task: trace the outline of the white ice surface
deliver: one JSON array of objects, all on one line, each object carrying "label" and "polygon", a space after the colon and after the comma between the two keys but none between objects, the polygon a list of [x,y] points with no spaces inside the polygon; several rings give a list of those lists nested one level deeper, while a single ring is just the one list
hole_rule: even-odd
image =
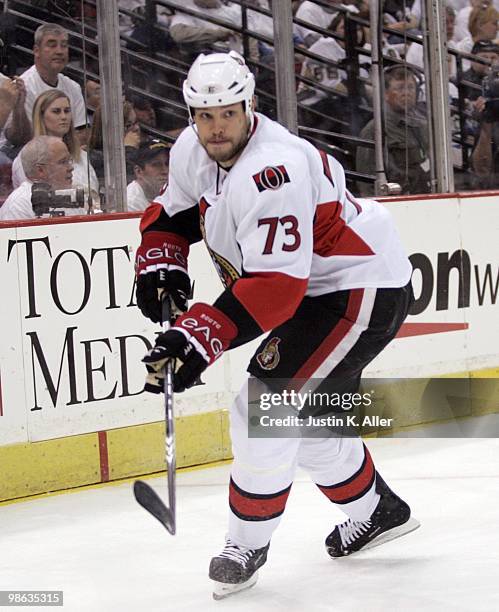
[{"label": "white ice surface", "polygon": [[[322,541],[342,516],[301,472],[294,483],[283,520],[272,541],[269,557],[254,588],[217,603],[212,600],[207,568],[211,556],[222,549],[226,525],[228,465],[178,475],[178,536],[172,537],[134,501],[130,482],[33,500],[0,507],[0,589],[64,590],[64,612],[212,611],[284,611],[379,612],[433,611],[454,612],[499,611],[499,439],[388,439],[367,441],[377,466],[390,485],[409,502],[422,525],[416,532],[351,558],[332,560],[326,554]],[[148,482],[164,495],[166,489],[165,478],[152,478]]]}]

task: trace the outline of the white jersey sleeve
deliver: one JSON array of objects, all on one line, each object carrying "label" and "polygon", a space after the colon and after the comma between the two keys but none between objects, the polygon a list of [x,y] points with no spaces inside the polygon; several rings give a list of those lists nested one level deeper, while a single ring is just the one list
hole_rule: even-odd
[{"label": "white jersey sleeve", "polygon": [[155,203],[161,204],[167,214],[171,217],[180,212],[196,206],[202,193],[199,182],[203,158],[208,158],[197,144],[197,138],[193,129],[189,127],[183,131],[171,149],[170,156],[168,185],[165,191],[155,198]]}]

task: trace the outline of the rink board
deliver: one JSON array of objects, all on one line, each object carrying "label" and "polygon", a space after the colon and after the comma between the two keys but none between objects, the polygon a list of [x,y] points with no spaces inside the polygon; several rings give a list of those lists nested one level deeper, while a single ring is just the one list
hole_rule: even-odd
[{"label": "rink board", "polygon": [[[0,434],[0,500],[156,471],[164,468],[162,433],[163,406],[160,398],[142,393],[143,371],[139,361],[158,329],[140,315],[134,300],[133,259],[140,238],[136,213],[52,221],[7,223],[0,226],[0,274],[8,291],[3,300],[0,357],[1,390]],[[418,313],[409,317],[399,336],[370,366],[365,375],[383,377],[421,377],[480,371],[496,377],[498,324],[497,309],[497,232],[499,228],[499,209],[495,194],[475,194],[471,197],[412,199],[386,203],[394,216],[415,269],[414,282]],[[204,384],[175,398],[180,466],[200,464],[229,457],[228,408],[244,378],[245,366],[256,342],[226,355],[204,374]],[[192,247],[189,265],[196,280],[196,300],[211,302],[222,289],[203,244]]]}]

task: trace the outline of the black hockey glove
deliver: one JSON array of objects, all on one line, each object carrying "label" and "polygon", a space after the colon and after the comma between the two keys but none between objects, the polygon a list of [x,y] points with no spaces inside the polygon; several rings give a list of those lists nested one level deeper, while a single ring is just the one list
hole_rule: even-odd
[{"label": "black hockey glove", "polygon": [[181,392],[195,384],[204,370],[221,356],[237,333],[237,329],[231,320],[218,309],[203,303],[197,303],[186,313],[180,316],[170,330],[158,335],[154,348],[149,351],[142,360],[146,365],[148,373],[146,379],[145,390],[155,393],[163,392],[164,376],[164,368],[167,360],[171,359],[175,360],[173,380],[173,392]]},{"label": "black hockey glove", "polygon": [[187,259],[189,248],[187,241],[177,235],[165,232],[151,231],[143,235],[142,242],[137,251],[136,262],[137,288],[136,286],[137,305],[143,314],[157,324],[161,319],[161,295],[165,290],[170,298],[173,318],[187,310],[187,302],[191,295],[191,283],[187,273]]}]

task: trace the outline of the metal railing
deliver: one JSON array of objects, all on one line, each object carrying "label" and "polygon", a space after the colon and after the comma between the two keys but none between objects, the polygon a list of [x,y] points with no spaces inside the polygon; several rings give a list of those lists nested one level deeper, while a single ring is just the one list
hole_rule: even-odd
[{"label": "metal railing", "polygon": [[[154,104],[159,110],[161,126],[141,126],[146,133],[173,143],[176,129],[187,125],[187,114],[181,94],[181,84],[186,75],[193,52],[220,48],[216,44],[182,45],[168,39],[168,28],[157,21],[157,11],[165,8],[203,19],[205,23],[229,29],[239,36],[248,63],[256,74],[259,105],[264,111],[318,146],[327,148],[344,163],[349,184],[354,189],[357,182],[374,184],[379,194],[389,180],[385,175],[384,119],[383,64],[404,63],[382,52],[381,37],[394,31],[375,20],[366,21],[341,6],[336,9],[345,16],[345,37],[295,17],[292,22],[318,34],[344,43],[346,60],[341,62],[316,54],[293,40],[290,3],[273,0],[273,12],[243,0],[233,0],[231,4],[241,8],[240,25],[186,7],[172,0],[145,0],[143,13],[119,9],[120,14],[131,18],[148,33],[144,41],[122,32],[117,45],[99,44],[98,35],[107,21],[117,24],[117,0],[98,1],[85,3],[95,8],[100,20],[98,29],[95,23],[84,23],[74,15],[54,14],[38,6],[35,13],[30,2],[4,2],[4,11],[18,18],[18,33],[26,38],[43,22],[56,19],[70,31],[71,63],[65,72],[83,85],[87,78],[100,80],[94,65],[99,59],[101,80],[117,54],[121,62],[114,60],[116,73],[119,64],[122,75],[120,82],[108,83],[105,98],[111,120],[105,122],[105,142],[114,142],[112,158],[119,158],[117,144],[123,129],[118,111],[123,91],[126,97],[140,96]],[[423,0],[425,17],[423,42],[428,58],[425,80],[428,91],[426,103],[431,147],[432,191],[452,190],[451,146],[459,146],[462,153],[461,173],[469,169],[471,144],[465,130],[470,116],[462,93],[470,84],[462,79],[462,59],[472,57],[443,46],[442,0]],[[345,92],[333,89],[297,71],[295,65],[311,61],[333,70],[345,70]],[[295,94],[305,86],[344,107],[340,116],[332,115],[326,104],[315,108],[308,106]],[[454,105],[446,104],[442,92],[448,81],[445,76],[447,52],[456,58],[458,98]],[[359,146],[372,149],[377,161],[375,174],[369,174],[355,166],[355,153]],[[274,20],[274,38],[252,29],[248,11]],[[14,42],[10,50],[20,64],[30,65],[33,52],[25,45]],[[366,27],[376,32],[370,51],[358,43],[357,33]],[[359,122],[374,118],[376,138],[368,139],[360,137]],[[272,59],[250,56],[250,46],[255,42],[268,48]],[[117,165],[107,179],[108,186],[116,193],[115,180],[119,170]],[[406,43],[421,44],[421,38],[407,33],[402,35]],[[369,7],[380,16],[380,2],[372,1]],[[453,134],[449,124],[451,112],[458,127]],[[363,97],[360,92],[368,86],[372,88],[372,96]],[[370,64],[370,78],[361,75],[365,64]],[[316,0],[316,4],[329,8],[330,2]],[[158,47],[157,40],[164,40],[165,44]],[[111,6],[116,12],[113,18]]]}]

